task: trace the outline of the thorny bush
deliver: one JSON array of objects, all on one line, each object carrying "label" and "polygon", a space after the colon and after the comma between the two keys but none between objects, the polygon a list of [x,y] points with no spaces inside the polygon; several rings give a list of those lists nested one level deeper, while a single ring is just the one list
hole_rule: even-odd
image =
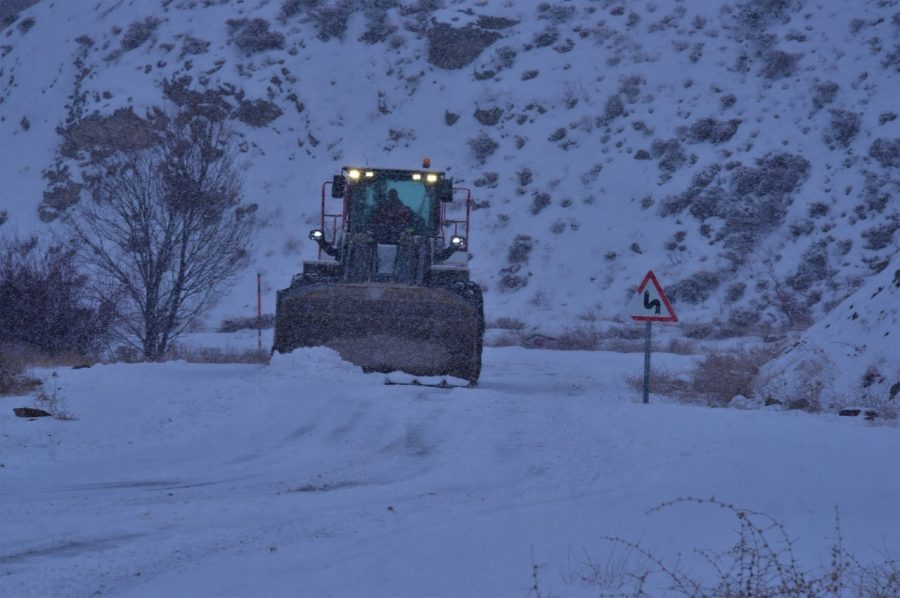
[{"label": "thorny bush", "polygon": [[720,597],[798,598],[827,597],[855,597],[880,598],[900,595],[900,562],[886,555],[881,562],[862,563],[844,547],[839,518],[836,513],[834,535],[828,562],[813,568],[805,568],[796,554],[794,543],[782,522],[766,514],[742,508],[713,498],[705,499],[689,497],[674,500],[650,509],[649,514],[688,504],[723,510],[733,515],[737,524],[737,538],[731,547],[723,551],[697,549],[697,553],[708,566],[708,574],[681,569],[678,562],[669,563],[638,543],[615,537],[603,537],[615,547],[610,562],[599,561],[589,554],[564,577],[565,581],[600,589],[600,596],[647,596],[656,595],[689,596],[693,598]]},{"label": "thorny bush", "polygon": [[25,241],[17,240],[5,241],[0,246],[0,342],[25,346],[49,356],[68,354],[90,355],[99,352],[104,345],[113,315],[112,305],[108,303],[93,303],[86,299],[90,294],[90,280],[78,270],[74,250],[61,242],[43,246],[34,238]]}]

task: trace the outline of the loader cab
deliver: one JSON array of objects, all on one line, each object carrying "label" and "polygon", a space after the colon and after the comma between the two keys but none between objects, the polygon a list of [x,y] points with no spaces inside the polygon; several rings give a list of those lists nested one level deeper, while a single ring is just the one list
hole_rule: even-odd
[{"label": "loader cab", "polygon": [[402,170],[378,170],[345,168],[343,176],[349,184],[345,190],[347,218],[347,231],[352,234],[373,233],[384,243],[396,242],[401,234],[426,238],[438,236],[440,204],[448,189],[452,195],[452,183],[440,173]]},{"label": "loader cab", "polygon": [[[470,189],[454,188],[452,179],[439,172],[432,171],[427,167],[431,164],[426,160],[422,170],[409,170],[344,167],[341,173],[322,185],[322,222],[317,237],[310,237],[320,243],[320,249],[330,246],[334,248],[342,247],[348,236],[369,234],[379,236],[378,243],[396,243],[399,236],[416,237],[423,241],[428,240],[434,247],[446,247],[452,244],[452,239],[467,238],[469,227],[469,214],[472,202]],[[340,209],[333,203],[326,205],[326,190],[330,186],[332,200],[341,199]],[[395,229],[392,234],[382,234],[386,224]],[[334,258],[336,251],[323,251]]]},{"label": "loader cab", "polygon": [[[468,280],[466,243],[469,227],[469,215],[472,203],[470,189],[453,187],[452,179],[429,168],[430,164],[424,162],[422,170],[380,169],[348,166],[322,186],[322,226],[309,234],[319,246],[319,258],[313,262],[304,262],[305,271],[348,281],[396,282],[421,285],[444,284],[451,279]],[[326,200],[328,186],[332,200]]]}]

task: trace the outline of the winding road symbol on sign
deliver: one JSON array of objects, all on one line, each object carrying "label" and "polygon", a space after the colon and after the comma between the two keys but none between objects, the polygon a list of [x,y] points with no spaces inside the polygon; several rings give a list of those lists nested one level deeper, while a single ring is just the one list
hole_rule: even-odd
[{"label": "winding road symbol on sign", "polygon": [[653,272],[649,271],[640,284],[635,295],[629,303],[628,310],[629,316],[636,321],[655,322],[677,322],[678,319],[670,302]]},{"label": "winding road symbol on sign", "polygon": [[660,300],[656,299],[650,300],[650,292],[646,290],[644,292],[643,304],[645,309],[655,309],[655,314],[660,314],[661,305]]}]

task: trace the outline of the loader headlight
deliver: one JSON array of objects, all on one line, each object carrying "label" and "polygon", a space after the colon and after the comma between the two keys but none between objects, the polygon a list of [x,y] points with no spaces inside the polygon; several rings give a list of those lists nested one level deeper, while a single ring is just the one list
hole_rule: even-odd
[{"label": "loader headlight", "polygon": [[352,169],[348,171],[348,176],[353,180],[357,180],[360,178],[361,174],[359,170],[355,169]]},{"label": "loader headlight", "polygon": [[309,238],[317,243],[319,249],[327,255],[340,260],[342,252],[340,248],[336,247],[325,238],[324,232],[320,229],[314,229],[309,234]]},{"label": "loader headlight", "polygon": [[466,238],[460,235],[453,235],[450,239],[448,245],[435,254],[435,260],[438,262],[442,262],[448,259],[458,251],[465,250],[466,246]]},{"label": "loader headlight", "polygon": [[411,178],[413,179],[411,180],[417,181],[421,180],[422,176],[420,173],[413,173]]},{"label": "loader headlight", "polygon": [[426,175],[426,181],[429,183],[433,183],[437,182],[438,178],[437,174],[431,173],[430,173]]}]

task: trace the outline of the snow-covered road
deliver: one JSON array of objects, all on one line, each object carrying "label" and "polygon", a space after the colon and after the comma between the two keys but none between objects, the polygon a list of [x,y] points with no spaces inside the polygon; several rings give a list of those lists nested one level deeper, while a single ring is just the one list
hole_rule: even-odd
[{"label": "snow-covered road", "polygon": [[[700,547],[725,548],[733,541],[733,522],[715,509],[686,504],[647,515],[656,504],[682,496],[715,497],[783,519],[803,558],[816,563],[826,559],[837,507],[846,546],[863,559],[885,550],[900,554],[900,436],[896,427],[876,427],[823,415],[699,408],[662,402],[643,405],[623,377],[640,373],[642,354],[486,349],[483,379],[477,390],[382,385],[383,375],[364,375],[323,348],[276,357],[271,365],[120,364],[59,372],[59,394],[77,421],[17,420],[11,410],[30,400],[0,397],[0,596],[525,596],[532,581],[532,554],[540,569],[542,588],[566,595],[592,595],[591,589],[564,583],[562,573],[586,551],[601,559],[610,548],[601,535],[638,540],[665,558]],[[656,355],[655,362],[677,372],[691,367],[691,356]]]}]

